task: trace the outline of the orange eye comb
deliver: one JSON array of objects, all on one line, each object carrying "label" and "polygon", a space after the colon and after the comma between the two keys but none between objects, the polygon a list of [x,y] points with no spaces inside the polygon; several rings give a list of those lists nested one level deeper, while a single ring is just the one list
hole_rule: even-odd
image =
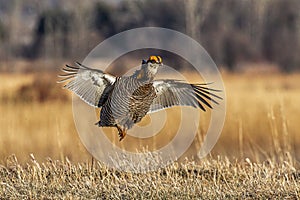
[{"label": "orange eye comb", "polygon": [[160,64],[158,63],[162,63],[162,58],[159,56],[150,56],[147,62],[154,62]]}]

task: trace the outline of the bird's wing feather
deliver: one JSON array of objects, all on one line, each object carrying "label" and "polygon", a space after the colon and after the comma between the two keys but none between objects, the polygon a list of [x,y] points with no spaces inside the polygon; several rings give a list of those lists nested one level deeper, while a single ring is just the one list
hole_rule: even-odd
[{"label": "bird's wing feather", "polygon": [[155,88],[156,96],[151,105],[148,113],[152,113],[169,107],[176,106],[190,106],[201,109],[205,112],[205,106],[212,108],[211,103],[219,104],[215,99],[223,99],[212,92],[220,92],[222,91],[209,88],[207,84],[189,84],[182,81],[174,80],[158,80],[153,82],[153,87]]},{"label": "bird's wing feather", "polygon": [[92,69],[81,64],[76,61],[77,66],[71,66],[67,65],[61,70],[66,73],[58,76],[64,79],[57,82],[63,82],[70,81],[63,87],[72,91],[88,104],[95,107],[100,107],[103,105],[112,89],[114,84],[117,78],[102,71],[97,69]]}]

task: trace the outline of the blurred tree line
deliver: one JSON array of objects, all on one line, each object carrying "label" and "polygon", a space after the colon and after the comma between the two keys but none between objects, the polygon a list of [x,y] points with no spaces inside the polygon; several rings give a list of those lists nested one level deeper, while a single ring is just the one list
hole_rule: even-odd
[{"label": "blurred tree line", "polygon": [[197,40],[208,52],[217,64],[226,67],[232,71],[237,70],[239,62],[269,62],[278,65],[282,71],[289,72],[300,69],[300,15],[300,0],[267,0],[263,1],[255,0],[187,0],[164,0],[92,1],[68,0],[62,1],[46,0],[39,2],[32,0],[14,0],[10,1],[0,0],[1,5],[0,12],[0,40],[2,44],[0,48],[0,60],[15,58],[38,59],[75,59],[82,58],[97,44],[108,37],[125,30],[146,26],[153,26],[169,28],[185,33]]}]

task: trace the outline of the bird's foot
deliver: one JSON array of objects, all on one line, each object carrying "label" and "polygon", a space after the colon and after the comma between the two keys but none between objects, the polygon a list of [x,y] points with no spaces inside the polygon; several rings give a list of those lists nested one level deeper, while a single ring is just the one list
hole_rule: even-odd
[{"label": "bird's foot", "polygon": [[116,126],[118,130],[119,140],[119,141],[123,140],[126,135],[126,131],[124,127],[124,129],[121,129],[117,124]]},{"label": "bird's foot", "polygon": [[123,130],[124,131],[119,132],[119,141],[123,140],[126,134],[127,133]]}]

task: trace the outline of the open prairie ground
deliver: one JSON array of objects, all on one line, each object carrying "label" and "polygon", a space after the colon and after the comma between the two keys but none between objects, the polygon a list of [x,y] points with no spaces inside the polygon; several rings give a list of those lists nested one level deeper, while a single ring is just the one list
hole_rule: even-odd
[{"label": "open prairie ground", "polygon": [[[68,91],[62,90],[60,85],[55,83],[57,79],[55,74],[0,74],[0,196],[6,198],[12,197],[18,199],[27,197],[35,199],[71,197],[80,198],[151,198],[160,197],[165,199],[169,197],[190,199],[200,197],[207,198],[288,198],[293,199],[300,198],[300,172],[299,168],[300,152],[300,125],[299,121],[300,111],[299,105],[300,99],[300,74],[285,75],[276,73],[267,75],[257,74],[232,74],[224,73],[223,77],[226,90],[226,101],[227,111],[225,124],[220,138],[210,155],[202,160],[193,159],[195,152],[201,145],[201,140],[209,122],[209,112],[200,114],[204,116],[200,124],[199,134],[195,141],[180,160],[181,162],[170,165],[166,168],[151,173],[139,174],[118,171],[108,168],[101,163],[94,161],[82,144],[76,131],[73,119],[71,95]],[[142,143],[129,137],[124,140],[123,147],[132,150],[147,146],[151,146],[151,142]],[[166,142],[171,138],[174,131],[174,121],[164,128],[165,135],[162,142]],[[114,143],[118,144],[116,132],[107,129],[106,133]],[[176,121],[176,109],[168,111],[168,115]],[[149,119],[145,118],[141,123],[147,124]],[[157,148],[162,144],[156,142]]]}]

